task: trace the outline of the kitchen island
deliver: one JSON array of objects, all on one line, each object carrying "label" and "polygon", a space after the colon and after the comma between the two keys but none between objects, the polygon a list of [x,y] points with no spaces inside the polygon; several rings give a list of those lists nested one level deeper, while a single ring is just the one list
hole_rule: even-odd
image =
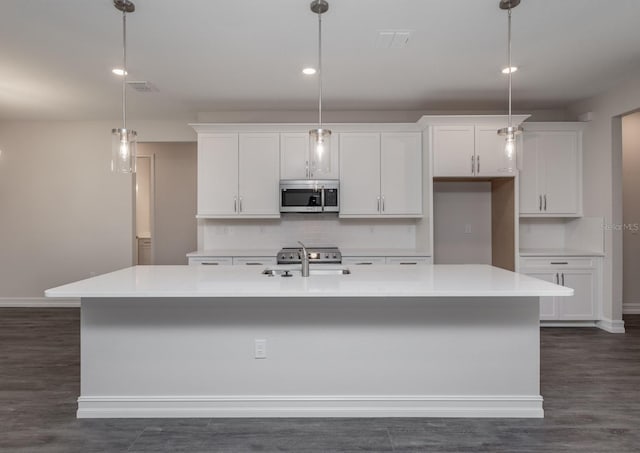
[{"label": "kitchen island", "polygon": [[440,265],[410,266],[374,265],[349,268],[350,274],[326,272],[303,279],[294,269],[291,277],[269,276],[250,266],[136,266],[45,291],[48,297],[81,297],[81,394],[78,400],[78,417],[375,417],[382,416],[543,417],[539,380],[539,296],[572,296],[571,289],[486,265]]}]

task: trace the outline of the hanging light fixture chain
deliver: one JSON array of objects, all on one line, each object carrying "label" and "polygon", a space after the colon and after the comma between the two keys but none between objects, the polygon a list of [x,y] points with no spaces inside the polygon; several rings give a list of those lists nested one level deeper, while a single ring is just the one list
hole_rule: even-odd
[{"label": "hanging light fixture chain", "polygon": [[508,74],[508,99],[508,127],[511,128],[512,126],[512,74],[511,49],[511,25],[512,11],[510,7],[508,10]]},{"label": "hanging light fixture chain", "polygon": [[322,13],[318,11],[318,19],[319,23],[318,32],[318,61],[319,89],[319,100],[318,104],[319,114],[319,128],[322,129],[322,77],[323,73],[322,68]]},{"label": "hanging light fixture chain", "polygon": [[123,129],[127,130],[126,129],[126,91],[127,69],[127,65],[126,42],[126,12],[123,8],[122,14],[123,18],[123,70],[122,93],[123,122]]}]

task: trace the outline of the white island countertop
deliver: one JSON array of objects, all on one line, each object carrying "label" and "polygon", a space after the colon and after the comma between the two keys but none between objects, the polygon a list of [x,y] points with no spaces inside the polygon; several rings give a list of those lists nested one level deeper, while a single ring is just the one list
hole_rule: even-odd
[{"label": "white island countertop", "polygon": [[[573,289],[557,285],[527,276],[487,265],[430,265],[410,267],[389,265],[372,265],[368,266],[341,266],[351,271],[350,275],[313,275],[305,279],[298,274],[292,277],[268,276],[262,274],[263,267],[223,266],[213,268],[205,266],[136,266],[50,289],[44,292],[47,297],[118,298],[139,298],[188,297],[199,298],[222,297],[369,297],[516,297],[573,296]],[[285,267],[299,270],[299,265]]]}]

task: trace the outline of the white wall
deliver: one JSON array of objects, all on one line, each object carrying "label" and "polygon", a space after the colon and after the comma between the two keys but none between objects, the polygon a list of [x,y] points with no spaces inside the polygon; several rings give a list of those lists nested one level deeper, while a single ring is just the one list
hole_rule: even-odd
[{"label": "white wall", "polygon": [[491,182],[479,181],[477,182],[435,182],[433,194],[434,198],[434,264],[492,264],[492,234],[491,203],[492,199]]},{"label": "white wall", "polygon": [[640,112],[626,116],[622,118],[623,148],[623,221],[624,227],[622,231],[623,237],[623,307],[626,312],[640,313],[640,270],[640,228],[640,203],[638,199],[640,192]]},{"label": "white wall", "polygon": [[[131,265],[133,256],[133,196],[131,176],[110,173],[111,129],[118,125],[117,121],[99,122],[0,122],[0,275],[0,304],[42,297],[44,289]],[[195,141],[197,134],[184,122],[132,122],[130,126],[138,131],[140,139],[146,141]]]},{"label": "white wall", "polygon": [[[590,99],[571,106],[570,111],[576,116],[589,112],[593,112],[593,118],[584,131],[583,140],[584,190],[584,216],[602,216],[606,225],[622,225],[622,153],[621,120],[619,116],[640,109],[640,76],[636,75],[627,81],[618,84],[607,92]],[[605,228],[605,247],[603,292],[603,313],[605,320],[622,320],[622,234],[614,228],[609,229]]]},{"label": "white wall", "polygon": [[181,143],[168,142],[164,143],[140,143],[138,147],[138,155],[154,156],[154,207],[153,212],[154,220],[153,243],[154,255],[153,264],[163,265],[176,264],[187,264],[186,253],[196,250],[197,246],[196,237],[196,204],[197,146],[195,142]]}]

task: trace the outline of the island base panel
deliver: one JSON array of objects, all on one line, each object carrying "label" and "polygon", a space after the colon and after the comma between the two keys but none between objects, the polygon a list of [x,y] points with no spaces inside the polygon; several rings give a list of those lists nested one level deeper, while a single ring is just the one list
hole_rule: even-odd
[{"label": "island base panel", "polygon": [[[534,297],[458,298],[304,298],[83,298],[81,308],[81,395],[78,400],[78,417],[393,417],[397,416],[472,417],[543,417],[539,383],[539,338],[538,299]],[[266,359],[255,359],[255,340],[266,340]]]}]

